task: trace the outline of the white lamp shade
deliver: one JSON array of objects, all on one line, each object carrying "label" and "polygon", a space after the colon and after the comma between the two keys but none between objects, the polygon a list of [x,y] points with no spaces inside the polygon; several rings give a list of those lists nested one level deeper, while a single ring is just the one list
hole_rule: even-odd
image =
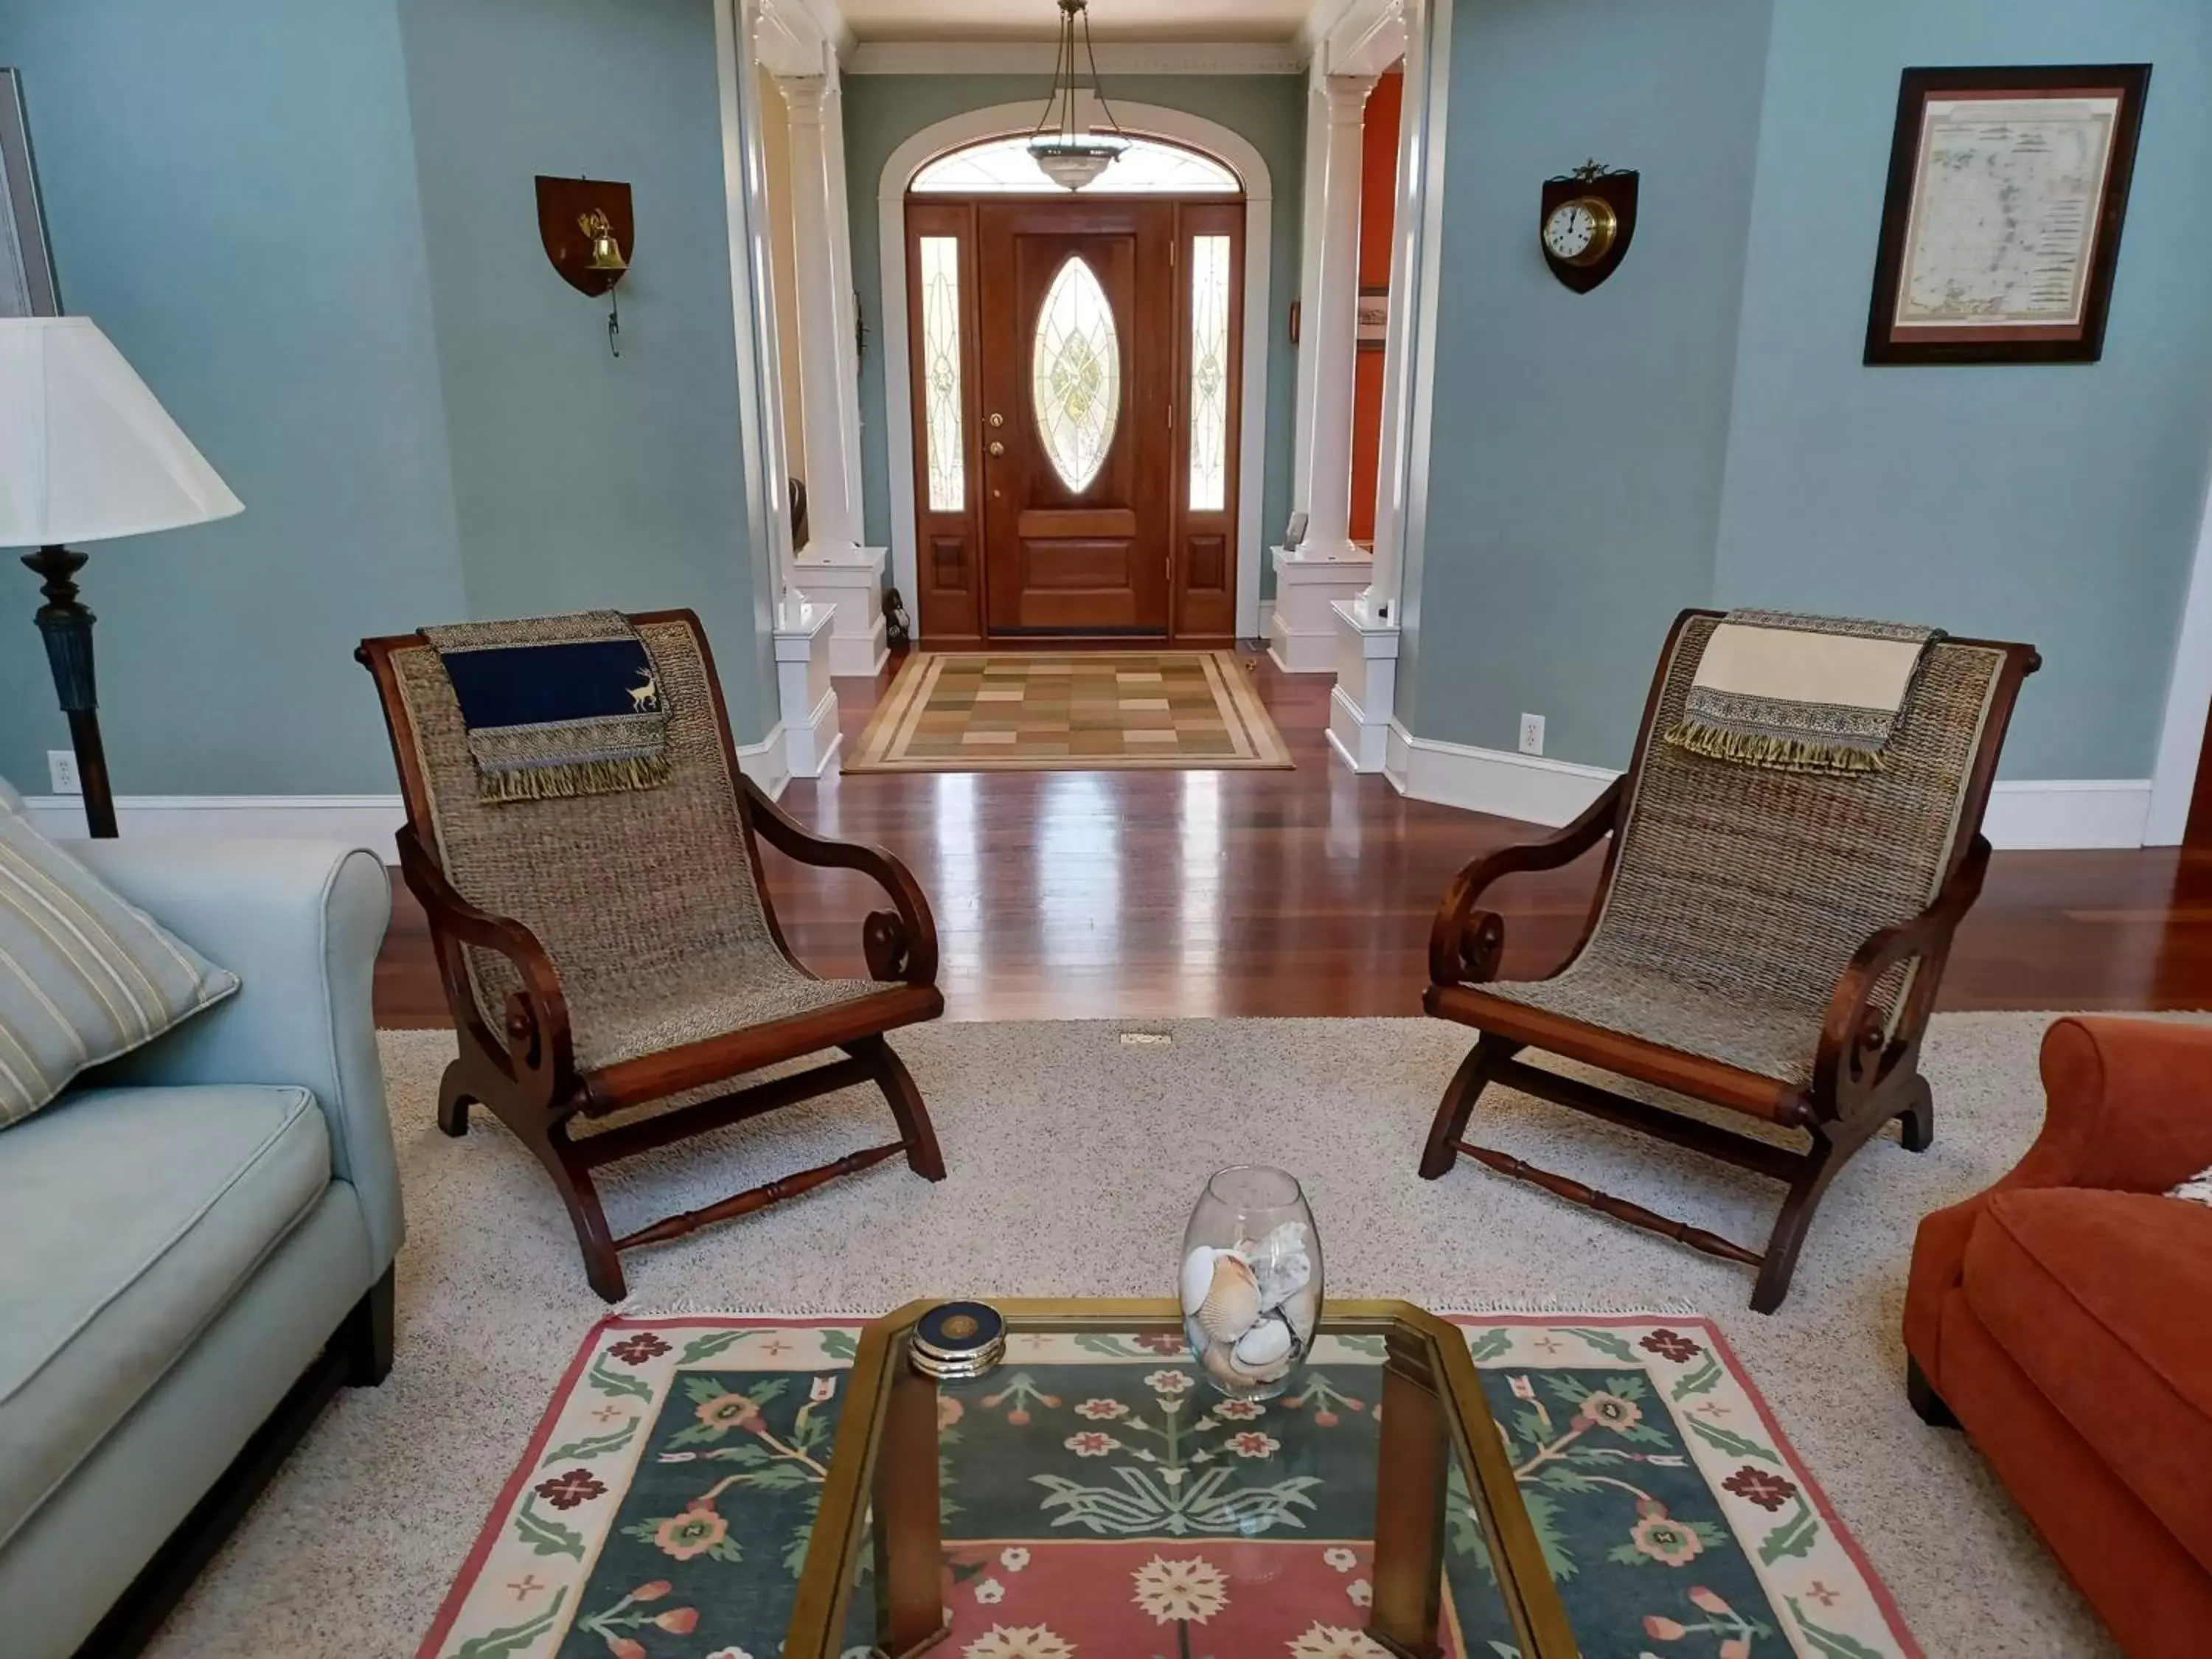
[{"label": "white lamp shade", "polygon": [[243,507],[99,328],[87,317],[0,319],[0,546],[33,547],[139,534],[212,520],[240,513]]}]

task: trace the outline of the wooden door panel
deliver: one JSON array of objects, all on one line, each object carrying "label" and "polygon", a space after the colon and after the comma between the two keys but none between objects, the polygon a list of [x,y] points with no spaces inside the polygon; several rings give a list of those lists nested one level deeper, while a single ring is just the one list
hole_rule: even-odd
[{"label": "wooden door panel", "polygon": [[[1174,366],[1172,331],[1146,321],[1173,314],[1170,270],[1175,205],[1158,202],[1101,203],[1072,199],[984,203],[976,209],[981,305],[978,376],[985,413],[982,516],[988,629],[992,635],[1109,633],[1164,637],[1170,632],[1170,409]],[[1103,295],[1111,320],[1110,433],[1093,474],[1071,482],[1057,471],[1043,431],[1036,382],[1040,319],[1071,261],[1080,261]]]}]

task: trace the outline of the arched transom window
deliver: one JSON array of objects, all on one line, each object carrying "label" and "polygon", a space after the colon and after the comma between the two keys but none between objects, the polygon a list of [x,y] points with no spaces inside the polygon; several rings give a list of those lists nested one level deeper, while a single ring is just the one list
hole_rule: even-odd
[{"label": "arched transom window", "polygon": [[[1213,158],[1160,140],[1136,137],[1115,161],[1079,193],[1195,196],[1241,194],[1242,184],[1232,171]],[[951,152],[926,164],[915,177],[909,189],[918,194],[1062,193],[1062,187],[1046,178],[1027,150],[1028,134],[988,140]]]}]

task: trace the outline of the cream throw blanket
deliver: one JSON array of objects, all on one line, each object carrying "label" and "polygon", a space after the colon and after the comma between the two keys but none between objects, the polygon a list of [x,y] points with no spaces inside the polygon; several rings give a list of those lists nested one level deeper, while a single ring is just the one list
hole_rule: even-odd
[{"label": "cream throw blanket", "polygon": [[1708,757],[1780,770],[1849,774],[1886,769],[1885,750],[1928,647],[1942,635],[1936,629],[1905,625],[1752,611],[1731,611],[1708,638],[1680,721],[1663,735],[1668,743]]}]

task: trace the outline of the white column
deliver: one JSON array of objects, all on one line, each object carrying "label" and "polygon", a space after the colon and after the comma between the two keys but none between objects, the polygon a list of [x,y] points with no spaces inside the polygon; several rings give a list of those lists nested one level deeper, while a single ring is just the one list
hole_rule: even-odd
[{"label": "white column", "polygon": [[1350,539],[1351,452],[1353,416],[1364,109],[1375,77],[1364,76],[1329,76],[1326,82],[1327,146],[1318,286],[1310,316],[1303,319],[1314,356],[1312,434],[1306,506],[1310,526],[1301,550],[1322,558],[1358,556]]},{"label": "white column", "polygon": [[810,540],[797,559],[797,574],[811,597],[836,607],[830,648],[836,673],[873,674],[885,656],[880,590],[884,550],[863,546],[855,330],[847,204],[843,196],[842,123],[836,85],[828,75],[776,77],[789,116],[790,181],[803,424]]},{"label": "white column", "polygon": [[1275,599],[1268,625],[1271,656],[1287,672],[1329,672],[1336,665],[1334,603],[1358,595],[1370,582],[1369,556],[1350,540],[1351,454],[1354,392],[1364,108],[1376,77],[1365,75],[1328,75],[1309,103],[1310,155],[1318,150],[1322,163],[1317,209],[1305,228],[1305,263],[1309,288],[1303,302],[1299,368],[1304,416],[1296,439],[1303,474],[1296,498],[1309,517],[1305,536],[1296,550],[1274,549]]}]

